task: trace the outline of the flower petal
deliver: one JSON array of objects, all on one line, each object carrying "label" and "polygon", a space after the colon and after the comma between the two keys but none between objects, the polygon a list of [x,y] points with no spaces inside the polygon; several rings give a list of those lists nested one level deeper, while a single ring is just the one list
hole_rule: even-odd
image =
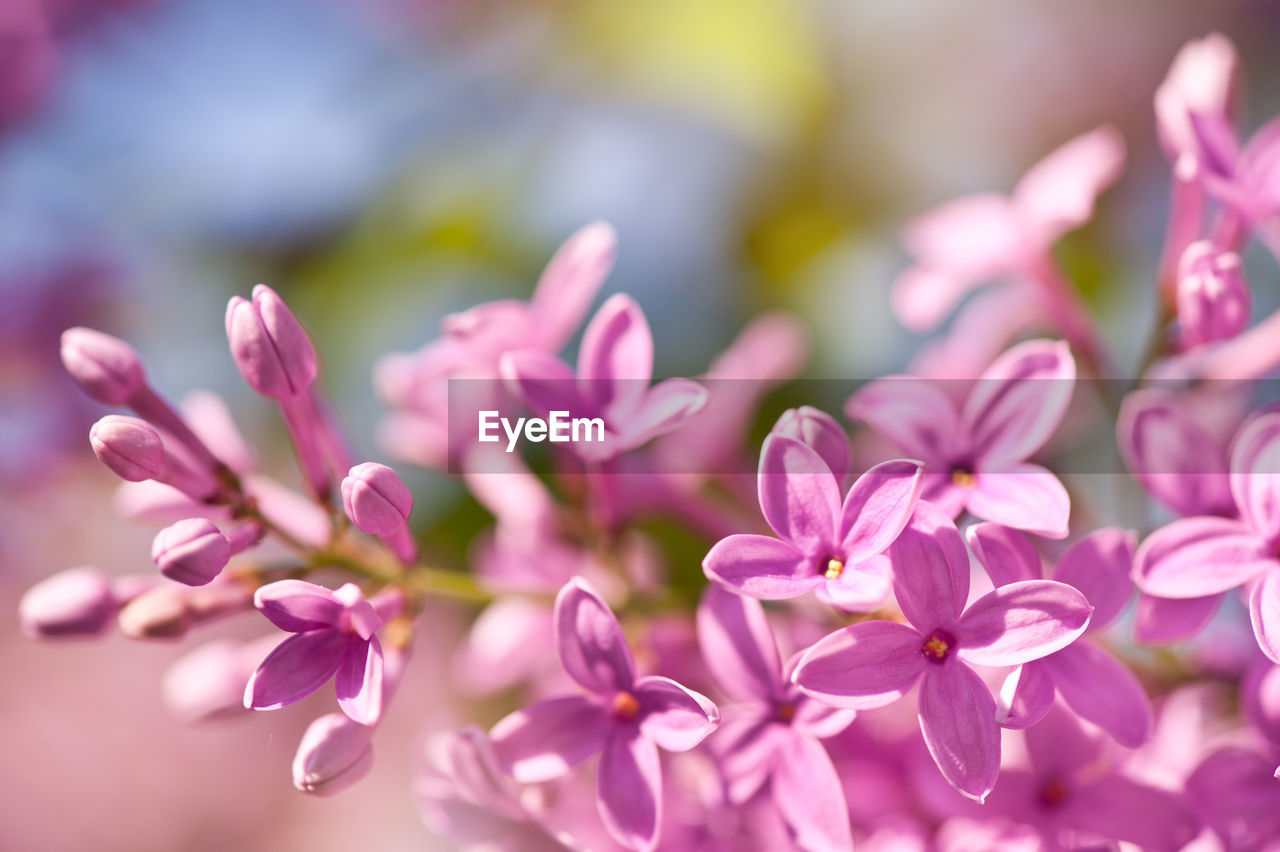
[{"label": "flower petal", "polygon": [[881,436],[893,444],[907,456],[922,460],[929,466],[945,465],[958,456],[962,449],[958,444],[959,418],[953,401],[935,384],[915,376],[888,376],[866,384],[847,400],[844,410],[848,419],[864,421]]},{"label": "flower petal", "polygon": [[1181,850],[1195,838],[1199,827],[1185,797],[1174,792],[1142,784],[1117,774],[1112,774],[1093,782],[1075,787],[1061,817],[1063,823],[1079,830],[1146,849],[1159,850]]},{"label": "flower petal", "polygon": [[838,578],[826,580],[816,588],[816,597],[825,603],[850,612],[871,612],[884,604],[892,588],[893,566],[887,556],[878,555],[853,563],[848,563]]},{"label": "flower petal", "polygon": [[856,718],[856,711],[850,709],[833,707],[798,693],[792,703],[796,711],[790,726],[798,731],[820,739],[832,737],[844,731]]},{"label": "flower petal", "polygon": [[1000,732],[995,719],[996,705],[987,687],[975,672],[956,659],[936,666],[929,666],[922,679],[919,697],[919,720],[928,750],[945,778],[965,797],[982,802],[995,785],[1000,763]]},{"label": "flower petal", "polygon": [[618,443],[618,450],[639,447],[655,437],[669,432],[681,426],[704,407],[708,399],[708,391],[702,385],[687,379],[676,378],[666,380],[655,385],[645,393],[634,410],[615,413],[612,409],[609,414],[609,423],[622,422]]},{"label": "flower petal", "polygon": [[791,598],[805,593],[823,582],[823,576],[818,573],[812,560],[788,542],[766,536],[747,534],[737,534],[726,537],[714,545],[703,561],[704,572],[708,578],[743,595],[768,600]]},{"label": "flower petal", "polygon": [[505,353],[499,361],[499,373],[507,389],[530,410],[543,417],[553,410],[568,410],[571,416],[594,416],[596,409],[581,399],[575,377],[570,367],[549,353],[532,348]]},{"label": "flower petal", "polygon": [[1202,517],[1177,520],[1155,531],[1139,547],[1135,558],[1134,579],[1141,591],[1160,597],[1181,599],[1204,597],[1235,588],[1270,567],[1275,561],[1266,557],[1264,542],[1240,521],[1222,518]]},{"label": "flower petal", "polygon": [[620,729],[606,741],[597,776],[599,811],[606,828],[614,839],[629,849],[651,850],[656,846],[662,808],[662,776],[657,746],[634,730]]},{"label": "flower petal", "polygon": [[1131,576],[1137,537],[1132,531],[1107,528],[1096,531],[1070,548],[1060,560],[1053,578],[1081,591],[1094,609],[1090,622],[1090,630],[1096,630],[1109,624],[1123,609],[1133,592]]},{"label": "flower petal", "polygon": [[1006,678],[1000,691],[997,712],[997,721],[1002,727],[1019,730],[1029,727],[1040,721],[1052,706],[1056,693],[1054,682],[1046,670],[1044,660],[1037,660],[1018,666]]},{"label": "flower petal", "polygon": [[790,829],[797,847],[805,852],[841,852],[854,848],[848,807],[845,801],[842,782],[824,746],[815,738],[792,732],[782,740],[777,756],[771,787],[774,801]]},{"label": "flower petal", "polygon": [[600,750],[612,725],[601,706],[584,696],[566,696],[541,701],[507,716],[494,725],[490,735],[496,757],[505,772],[521,783],[538,783],[559,777]]},{"label": "flower petal", "polygon": [[1053,581],[1036,580],[1014,583],[998,588],[979,599],[963,614],[957,626],[958,655],[974,664],[996,666],[1021,664],[1047,655],[1068,645],[1083,633],[1089,621],[1091,607],[1082,594],[1071,586]]},{"label": "flower petal", "polygon": [[708,741],[708,747],[715,756],[720,769],[729,801],[734,804],[741,804],[751,799],[761,788],[773,772],[775,753],[783,738],[791,732],[762,707],[745,708],[740,705],[730,709],[738,711],[727,716],[714,737]]},{"label": "flower petal", "polygon": [[1053,704],[1040,722],[1026,729],[1025,738],[1027,753],[1036,774],[1043,778],[1072,778],[1080,775],[1085,768],[1095,766],[1108,747],[1107,739],[1092,726],[1087,727],[1061,702]]},{"label": "flower petal", "polygon": [[1068,534],[1070,507],[1069,495],[1058,478],[1043,466],[1026,463],[1008,465],[999,472],[978,472],[975,486],[967,494],[966,507],[976,516],[999,524],[1050,538],[1061,539]]},{"label": "flower petal", "polygon": [[1249,601],[1250,616],[1256,640],[1263,653],[1273,662],[1280,664],[1280,565],[1266,572],[1250,590]]},{"label": "flower petal", "polygon": [[766,520],[780,537],[790,542],[810,557],[821,557],[836,544],[837,521],[840,515],[840,498],[838,484],[824,461],[814,450],[796,440],[772,433],[764,442],[760,462],[758,482],[759,500]]},{"label": "flower petal", "polygon": [[891,293],[891,303],[894,314],[903,325],[915,331],[928,331],[938,326],[955,307],[966,294],[983,282],[972,275],[948,269],[939,269],[918,265],[904,270],[893,282]]},{"label": "flower petal", "polygon": [[258,587],[254,595],[254,604],[272,623],[283,630],[294,633],[324,629],[335,625],[344,608],[332,591],[324,587],[303,580],[285,579]]},{"label": "flower petal", "polygon": [[1102,126],[1072,139],[1048,155],[1029,170],[1018,183],[1013,195],[1020,213],[1030,221],[1044,246],[1050,244],[1059,236],[1085,223],[1092,215],[1097,195],[1116,180],[1124,166],[1125,144],[1119,132],[1111,126]]},{"label": "flower petal", "polygon": [[653,339],[646,318],[636,302],[625,294],[615,294],[604,303],[586,327],[580,347],[577,373],[581,396],[597,410],[602,411],[613,406],[630,410],[647,390],[652,377],[653,361]]},{"label": "flower petal", "polygon": [[993,523],[980,523],[968,528],[965,533],[965,538],[977,559],[997,587],[1024,580],[1043,579],[1043,570],[1039,555],[1023,535],[1012,529]]},{"label": "flower petal", "polygon": [[715,585],[709,585],[703,594],[696,616],[696,627],[702,657],[721,688],[733,698],[745,701],[768,701],[781,696],[783,690],[780,656],[763,608],[757,601],[734,594]]},{"label": "flower petal", "polygon": [[383,654],[377,638],[372,636],[367,642],[352,640],[349,649],[339,666],[335,678],[335,687],[339,705],[345,714],[353,721],[366,726],[376,725],[381,717],[383,698]]},{"label": "flower petal", "polygon": [[334,675],[348,646],[349,638],[338,631],[326,629],[299,633],[288,638],[268,654],[248,682],[245,692],[245,707],[258,710],[276,709],[296,702],[316,691]]},{"label": "flower petal", "polygon": [[1219,594],[1198,598],[1176,599],[1160,598],[1140,593],[1136,610],[1134,634],[1137,641],[1146,644],[1160,644],[1174,642],[1196,634],[1209,623],[1224,598]]},{"label": "flower petal", "polygon": [[604,280],[612,269],[616,255],[617,234],[610,224],[598,220],[578,230],[565,241],[552,257],[539,280],[532,297],[530,306],[538,321],[538,333],[549,352],[559,350],[575,332],[585,317]]},{"label": "flower petal", "polygon": [[899,606],[909,622],[925,634],[939,627],[950,627],[960,614],[968,595],[970,576],[969,556],[959,533],[951,519],[928,503],[919,503],[911,522],[890,548],[889,556],[894,566],[894,592]]},{"label": "flower petal", "polygon": [[1231,461],[1230,485],[1236,503],[1244,520],[1265,540],[1274,541],[1280,537],[1280,413],[1273,413],[1257,418],[1245,427],[1235,444]]},{"label": "flower petal", "polygon": [[817,642],[804,653],[793,675],[793,681],[806,694],[822,702],[849,709],[868,709],[884,706],[897,700],[911,688],[926,666],[922,651],[923,639],[917,631],[904,625],[882,621],[868,621],[840,629]]},{"label": "flower petal", "polygon": [[1066,342],[1034,339],[1012,347],[987,368],[966,400],[961,416],[962,427],[970,437],[978,469],[1000,472],[1025,459],[1042,447],[1055,431],[1071,400],[1076,373],[1075,363]]},{"label": "flower petal", "polygon": [[584,688],[600,694],[610,694],[630,689],[635,679],[635,669],[632,655],[616,618],[606,603],[588,582],[576,576],[562,587],[555,601],[555,636],[558,655],[567,673]]},{"label": "flower petal", "polygon": [[1081,717],[1099,726],[1121,744],[1129,748],[1136,748],[1150,738],[1154,725],[1153,708],[1141,684],[1129,669],[1105,651],[1085,641],[1074,644],[1042,660],[1040,664],[1047,668],[1063,700]]},{"label": "flower petal", "polygon": [[716,705],[704,696],[668,678],[648,675],[638,680],[634,688],[634,695],[640,705],[640,729],[642,734],[663,749],[670,751],[687,751],[702,742],[719,724],[720,712]]},{"label": "flower petal", "polygon": [[882,552],[894,541],[911,518],[923,487],[922,464],[914,461],[894,460],[876,465],[856,480],[843,503],[841,519],[842,544],[846,561],[857,562]]}]

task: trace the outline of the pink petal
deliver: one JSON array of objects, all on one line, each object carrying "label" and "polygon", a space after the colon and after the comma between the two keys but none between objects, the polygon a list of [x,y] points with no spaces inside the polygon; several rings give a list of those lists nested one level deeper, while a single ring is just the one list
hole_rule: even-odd
[{"label": "pink petal", "polygon": [[612,725],[601,706],[582,696],[567,696],[541,701],[509,715],[498,722],[489,733],[495,756],[505,772],[521,783],[538,783],[559,777],[600,750]]},{"label": "pink petal", "polygon": [[1271,541],[1280,540],[1280,413],[1273,413],[1254,419],[1243,431],[1237,440],[1232,454],[1230,482],[1232,493],[1243,518],[1261,538]]},{"label": "pink petal", "polygon": [[604,303],[587,326],[579,350],[578,377],[581,396],[600,412],[615,405],[621,410],[632,409],[647,390],[653,369],[653,339],[648,323],[639,307],[628,295],[616,294]]},{"label": "pink petal", "polygon": [[1126,747],[1135,748],[1150,738],[1155,723],[1151,703],[1141,684],[1129,669],[1105,651],[1087,642],[1079,642],[1040,661],[1049,670],[1060,696],[1079,716],[1097,725]]},{"label": "pink petal", "polygon": [[681,752],[695,747],[719,725],[720,713],[716,705],[704,696],[668,678],[649,676],[636,681],[633,693],[640,705],[640,730],[643,735],[665,750]]},{"label": "pink petal", "polygon": [[1250,591],[1249,598],[1250,616],[1256,640],[1263,653],[1273,662],[1280,664],[1280,564],[1263,574]]},{"label": "pink petal", "polygon": [[902,241],[908,252],[928,267],[950,271],[956,275],[980,280],[1002,274],[1017,264],[1021,255],[1022,232],[1009,199],[998,194],[976,194],[963,197],[937,206],[909,223],[902,233]]},{"label": "pink petal", "polygon": [[934,383],[910,376],[891,376],[868,383],[851,396],[843,409],[849,419],[863,421],[907,456],[921,460],[931,466],[945,466],[962,451],[958,443],[958,414],[950,398]]},{"label": "pink petal", "polygon": [[1067,409],[1074,389],[1076,369],[1069,347],[1063,341],[1033,340],[1013,346],[986,369],[966,401],[961,416],[962,427],[971,439],[977,467],[983,471],[1000,472],[1009,470],[1041,448],[1053,434]]},{"label": "pink petal", "polygon": [[343,606],[329,589],[303,580],[285,579],[258,587],[254,595],[255,606],[274,624],[283,630],[294,633],[323,629],[334,626],[343,610]]},{"label": "pink petal", "polygon": [[917,503],[923,485],[921,464],[913,461],[895,460],[878,464],[858,478],[844,501],[841,518],[842,542],[846,561],[855,562],[883,552],[896,539],[911,517]]},{"label": "pink petal", "polygon": [[620,422],[619,449],[628,449],[641,446],[653,438],[678,428],[703,409],[708,399],[708,391],[702,385],[687,379],[676,378],[663,381],[650,389],[642,396],[637,408],[628,412],[617,414],[609,412],[609,423]]},{"label": "pink petal", "polygon": [[1054,682],[1045,667],[1045,660],[1037,660],[1019,666],[1008,675],[1001,688],[997,712],[997,721],[1003,727],[1018,730],[1025,729],[1040,721],[1052,706],[1056,693]]},{"label": "pink petal", "polygon": [[1280,744],[1280,667],[1264,661],[1260,661],[1248,670],[1243,687],[1243,704],[1248,718],[1257,730],[1273,744]]},{"label": "pink petal", "polygon": [[1199,825],[1185,797],[1175,792],[1145,785],[1113,773],[1096,781],[1075,787],[1061,817],[1065,824],[1101,837],[1133,844],[1143,849],[1164,850],[1182,849],[1196,837]]},{"label": "pink petal", "polygon": [[[571,416],[594,416],[596,409],[581,399],[575,377],[569,366],[552,355],[538,350],[526,349],[504,354],[499,362],[499,373],[509,391],[534,413],[544,417],[552,410],[570,411]],[[505,435],[499,434],[499,442],[505,441]]]},{"label": "pink petal", "polygon": [[1016,531],[994,523],[981,523],[967,528],[965,537],[977,559],[997,587],[1022,580],[1043,579],[1043,572],[1039,555],[1025,537]]},{"label": "pink petal", "polygon": [[796,731],[821,739],[830,738],[844,731],[856,718],[856,711],[850,709],[833,707],[801,695],[793,703],[795,713],[791,725]]},{"label": "pink petal", "polygon": [[579,576],[562,586],[555,603],[555,636],[558,655],[567,673],[583,687],[594,692],[608,695],[631,688],[635,678],[634,661],[618,621],[606,603],[588,582]]},{"label": "pink petal", "polygon": [[890,548],[889,555],[894,565],[894,591],[899,606],[909,622],[926,634],[938,627],[950,627],[958,617],[968,596],[970,576],[969,556],[958,531],[949,518],[929,504],[920,503],[912,521]]},{"label": "pink petal", "polygon": [[1094,608],[1089,630],[1094,631],[1109,624],[1120,614],[1133,592],[1131,577],[1137,536],[1131,531],[1107,528],[1096,531],[1076,544],[1063,555],[1054,574],[1054,579],[1072,586],[1082,592]]},{"label": "pink petal", "polygon": [[339,705],[345,714],[353,721],[366,726],[376,725],[381,717],[383,698],[383,654],[377,638],[372,636],[368,642],[354,641],[338,667],[335,678],[335,687]]},{"label": "pink petal", "polygon": [[715,585],[709,585],[704,592],[696,616],[697,635],[702,656],[721,688],[733,698],[745,701],[767,701],[780,696],[782,692],[780,656],[763,608],[757,601],[734,594]]},{"label": "pink petal", "polygon": [[768,715],[756,712],[754,707],[748,712],[740,712],[725,720],[708,744],[717,758],[730,802],[740,805],[752,798],[769,779],[774,769],[776,752],[785,738],[791,736],[791,731],[774,719],[770,710]]},{"label": "pink petal", "polygon": [[806,556],[788,542],[766,536],[747,534],[736,534],[721,540],[714,545],[703,561],[704,572],[708,578],[742,594],[766,600],[792,598],[804,593],[823,583],[823,577],[818,572],[812,559]]},{"label": "pink petal", "polygon": [[1065,584],[1052,581],[1034,580],[1009,584],[984,595],[965,611],[958,624],[956,634],[960,657],[971,663],[995,666],[1021,664],[1047,655],[1068,645],[1083,633],[1089,621],[1091,606],[1079,591]]},{"label": "pink petal", "polygon": [[891,293],[892,310],[896,318],[909,329],[920,332],[929,331],[937,327],[969,292],[982,282],[979,277],[949,269],[938,269],[920,265],[910,267],[902,272],[893,283]]},{"label": "pink petal", "polygon": [[805,852],[841,852],[854,848],[848,807],[845,801],[842,782],[824,746],[815,738],[793,733],[783,739],[778,750],[771,786],[774,801],[790,829],[797,847]]},{"label": "pink petal", "polygon": [[1221,518],[1202,517],[1177,520],[1155,531],[1139,547],[1135,558],[1134,581],[1143,592],[1160,597],[1181,599],[1204,597],[1235,588],[1270,567],[1275,561],[1267,558],[1263,543],[1249,528],[1239,521]]},{"label": "pink petal", "polygon": [[316,691],[332,677],[348,647],[349,638],[339,631],[326,629],[295,634],[276,647],[263,661],[248,682],[245,693],[245,707],[258,710],[276,709],[296,702]]},{"label": "pink petal", "polygon": [[605,279],[613,267],[616,255],[617,234],[610,224],[599,221],[583,227],[568,238],[554,254],[540,278],[529,305],[538,322],[537,331],[547,351],[558,351],[579,327]]},{"label": "pink petal", "polygon": [[1050,538],[1065,538],[1069,530],[1070,499],[1066,490],[1056,476],[1045,468],[1035,464],[1023,463],[1011,465],[996,473],[981,472],[977,476],[976,484],[967,495],[966,507],[976,516],[999,524]]},{"label": "pink petal", "polygon": [[637,732],[623,729],[608,738],[602,754],[597,777],[599,811],[608,832],[616,841],[629,849],[651,850],[656,846],[662,809],[662,776],[657,746]]},{"label": "pink petal", "polygon": [[1096,766],[1108,745],[1106,739],[1094,728],[1086,728],[1073,713],[1060,703],[1055,703],[1040,722],[1026,729],[1025,737],[1027,753],[1036,772],[1042,778],[1057,777],[1067,779],[1079,776],[1088,768]]},{"label": "pink petal", "polygon": [[891,622],[867,621],[837,630],[810,647],[803,655],[793,675],[793,681],[807,694],[820,701],[847,709],[871,709],[892,703],[908,691],[927,665],[922,650],[924,639],[918,632],[907,626]]},{"label": "pink petal", "polygon": [[952,660],[926,668],[919,695],[919,718],[927,747],[936,764],[948,782],[967,798],[982,802],[995,785],[1000,763],[1000,732],[995,719],[996,705],[984,682],[971,669],[957,661]]},{"label": "pink petal", "polygon": [[1164,644],[1187,638],[1197,633],[1209,623],[1222,601],[1224,595],[1218,594],[1199,598],[1177,599],[1160,598],[1140,593],[1136,610],[1134,636],[1142,644]]},{"label": "pink petal", "polygon": [[1205,758],[1186,781],[1186,795],[1195,803],[1205,822],[1222,837],[1235,842],[1236,848],[1267,848],[1262,842],[1280,836],[1280,790],[1272,771],[1274,762],[1256,751],[1238,747],[1221,748]]},{"label": "pink petal", "polygon": [[1058,236],[1085,223],[1092,215],[1096,197],[1121,174],[1125,157],[1125,145],[1122,137],[1113,127],[1103,126],[1071,140],[1047,156],[1026,173],[1014,191],[1014,199],[1021,213],[1029,219],[1044,245],[1052,243]]},{"label": "pink petal", "polygon": [[826,464],[815,451],[799,442],[781,435],[770,435],[763,444],[758,480],[759,499],[765,518],[778,535],[793,544],[807,555],[816,558],[824,556],[836,543],[837,521],[840,515],[840,497],[837,483]]},{"label": "pink petal", "polygon": [[878,555],[853,563],[848,563],[838,578],[825,580],[815,590],[815,596],[823,602],[849,612],[871,612],[884,604],[892,588],[892,564],[886,556]]}]

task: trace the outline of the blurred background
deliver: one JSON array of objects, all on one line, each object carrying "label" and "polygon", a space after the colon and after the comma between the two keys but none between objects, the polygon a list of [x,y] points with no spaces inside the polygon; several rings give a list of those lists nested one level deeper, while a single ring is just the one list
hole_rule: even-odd
[{"label": "blurred background", "polygon": [[[796,312],[813,334],[809,378],[860,379],[903,367],[917,343],[889,314],[888,285],[906,263],[895,234],[908,217],[948,198],[978,190],[1008,191],[1026,168],[1065,140],[1105,122],[1119,127],[1129,148],[1129,166],[1092,223],[1060,245],[1061,259],[1116,343],[1140,338],[1150,317],[1169,171],[1155,141],[1151,99],[1178,46],[1215,29],[1233,39],[1243,59],[1248,128],[1280,112],[1280,2],[1129,0],[848,3],[841,0],[97,0],[0,0],[0,668],[8,680],[0,706],[0,850],[432,849],[407,792],[420,732],[456,723],[440,655],[421,653],[377,740],[378,764],[365,783],[329,802],[294,793],[287,773],[300,730],[327,702],[198,729],[170,718],[160,701],[160,675],[182,649],[110,640],[67,647],[34,645],[17,632],[15,602],[28,585],[60,568],[91,562],[113,573],[148,569],[149,531],[112,520],[112,477],[88,452],[86,429],[104,411],[81,398],[57,362],[57,336],[67,325],[89,324],[130,340],[143,355],[156,386],[175,398],[195,387],[222,392],[263,455],[265,466],[294,478],[275,412],[243,385],[228,356],[222,317],[227,298],[264,281],[282,293],[310,329],[324,360],[323,382],[364,458],[383,459],[372,435],[380,412],[368,379],[377,358],[434,339],[441,315],[494,297],[525,297],[557,244],[586,221],[607,218],[620,232],[619,262],[604,291],[633,293],[655,329],[659,375],[697,374],[754,313],[778,307]],[[439,476],[410,476],[424,516],[446,529],[460,492]],[[1250,255],[1259,312],[1277,303],[1274,260]],[[446,637],[465,613],[443,608],[425,628]],[[463,523],[440,548],[461,554],[470,530]]]}]

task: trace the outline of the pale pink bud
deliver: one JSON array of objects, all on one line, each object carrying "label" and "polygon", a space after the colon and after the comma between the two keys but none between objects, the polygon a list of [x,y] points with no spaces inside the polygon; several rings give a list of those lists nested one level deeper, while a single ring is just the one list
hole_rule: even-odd
[{"label": "pale pink bud", "polygon": [[203,585],[213,580],[227,564],[231,556],[231,548],[227,539],[214,523],[204,518],[190,518],[178,522],[160,531],[153,541],[151,557],[164,575],[170,579],[192,586]]},{"label": "pale pink bud", "polygon": [[236,296],[229,301],[226,317],[226,328],[233,357],[243,376],[258,393],[274,399],[285,399],[297,396],[312,384],[317,374],[316,354],[307,334],[293,313],[271,288],[260,284],[253,289],[252,302]]},{"label": "pale pink bud", "polygon": [[1177,305],[1181,344],[1186,349],[1235,337],[1248,325],[1251,308],[1251,295],[1244,277],[1240,256],[1232,251],[1218,252],[1209,241],[1200,241],[1189,246],[1183,254],[1179,267],[1177,297]]},{"label": "pale pink bud", "polygon": [[372,729],[354,722],[342,713],[332,713],[318,718],[312,722],[302,737],[292,766],[293,784],[301,792],[324,796],[332,795],[348,788],[368,774],[373,764]]},{"label": "pale pink bud", "polygon": [[827,464],[838,479],[843,479],[850,471],[852,464],[852,450],[848,436],[836,420],[825,412],[810,406],[803,406],[783,412],[771,431],[774,435],[779,434],[799,441],[814,450]]},{"label": "pale pink bud", "polygon": [[212,720],[240,715],[246,712],[243,701],[245,686],[262,658],[280,641],[277,633],[260,640],[246,644],[235,640],[215,640],[193,650],[175,661],[165,673],[162,682],[162,692],[165,703],[173,714],[184,721],[195,722]]},{"label": "pale pink bud", "polygon": [[61,357],[66,370],[87,395],[97,401],[114,406],[124,405],[146,382],[144,369],[135,350],[122,340],[96,330],[75,326],[63,332],[61,339]]},{"label": "pale pink bud", "polygon": [[97,635],[104,630],[115,611],[115,600],[108,580],[94,567],[79,567],[59,572],[32,586],[21,599],[19,606],[19,619],[23,632],[31,638],[80,637]]},{"label": "pale pink bud", "polygon": [[124,480],[134,482],[160,478],[165,470],[165,452],[163,442],[159,434],[150,424],[136,418],[118,415],[108,415],[95,423],[90,432],[90,443],[99,460]]},{"label": "pale pink bud", "polygon": [[412,509],[413,500],[410,492],[392,468],[377,463],[367,462],[354,466],[342,482],[341,489],[344,509],[347,515],[359,529],[372,535],[387,537],[393,535],[405,525]]},{"label": "pale pink bud", "polygon": [[169,585],[160,586],[140,594],[121,609],[117,619],[119,628],[124,635],[137,639],[177,639],[184,635],[191,627],[216,620],[227,615],[248,610],[252,605],[252,591],[237,582],[221,582],[197,588]]}]

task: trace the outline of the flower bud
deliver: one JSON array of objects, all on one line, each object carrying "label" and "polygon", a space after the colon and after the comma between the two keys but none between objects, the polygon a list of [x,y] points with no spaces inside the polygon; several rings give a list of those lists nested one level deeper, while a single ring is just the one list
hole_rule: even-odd
[{"label": "flower bud", "polygon": [[88,396],[107,405],[122,406],[140,389],[145,386],[145,373],[138,355],[127,343],[105,333],[84,327],[74,327],[63,332],[61,339],[61,356],[65,369]]},{"label": "flower bud", "polygon": [[413,501],[411,493],[392,468],[377,463],[367,462],[352,468],[341,484],[344,511],[353,523],[364,532],[381,537],[391,537],[404,527],[411,512]]},{"label": "flower bud", "polygon": [[75,637],[97,635],[104,630],[115,610],[115,600],[108,581],[97,569],[90,567],[79,567],[59,572],[32,586],[21,599],[19,606],[19,618],[23,632],[31,638]]},{"label": "flower bud", "polygon": [[230,543],[214,523],[204,518],[190,518],[178,522],[160,531],[153,541],[151,557],[164,575],[170,579],[192,586],[204,585],[213,580],[227,564],[232,554]]},{"label": "flower bud", "polygon": [[186,634],[191,621],[182,589],[171,586],[163,586],[140,594],[121,609],[118,615],[118,626],[123,634],[133,639],[177,639]]},{"label": "flower bud", "polygon": [[251,302],[240,297],[233,297],[229,302],[226,317],[226,328],[233,358],[248,383],[260,394],[275,399],[292,398],[306,390],[316,378],[317,368],[315,351],[305,331],[295,316],[275,292],[265,285],[257,285],[253,290]]},{"label": "flower bud", "polygon": [[771,432],[792,438],[812,448],[826,463],[838,479],[842,479],[850,472],[852,465],[852,451],[847,434],[835,419],[821,410],[807,406],[784,411]]},{"label": "flower bud", "polygon": [[294,787],[303,792],[324,796],[332,795],[346,789],[363,778],[373,767],[373,755],[371,739],[372,729],[352,721],[343,714],[333,713],[320,717],[313,721],[304,734],[292,765]]},{"label": "flower bud", "polygon": [[1240,256],[1232,251],[1218,252],[1209,241],[1200,241],[1189,246],[1183,254],[1179,266],[1177,297],[1177,307],[1181,344],[1186,349],[1231,338],[1240,333],[1248,324],[1251,307],[1251,295],[1243,274]]},{"label": "flower bud", "polygon": [[158,432],[149,424],[137,418],[118,415],[109,415],[96,422],[90,432],[90,443],[99,460],[124,480],[134,482],[160,478],[166,469],[164,444]]},{"label": "flower bud", "polygon": [[273,634],[259,641],[247,643],[226,639],[209,642],[180,657],[166,670],[162,683],[163,698],[170,711],[178,718],[190,722],[208,721],[245,714],[243,698],[245,686],[259,662],[278,642],[278,635]]}]

